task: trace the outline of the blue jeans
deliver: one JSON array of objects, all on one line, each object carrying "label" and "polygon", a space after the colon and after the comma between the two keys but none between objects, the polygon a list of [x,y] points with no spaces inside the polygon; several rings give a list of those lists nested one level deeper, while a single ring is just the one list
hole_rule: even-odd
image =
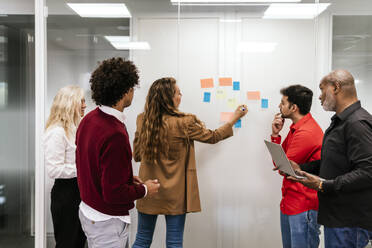
[{"label": "blue jeans", "polygon": [[[166,248],[183,248],[183,236],[185,223],[186,213],[181,215],[165,215],[166,223]],[[135,242],[131,248],[150,248],[152,241],[157,218],[157,215],[150,215],[138,212],[138,228]]]},{"label": "blue jeans", "polygon": [[324,227],[325,248],[363,248],[368,245],[369,239],[369,233],[367,230],[360,228],[332,228]]},{"label": "blue jeans", "polygon": [[311,210],[295,215],[286,215],[281,213],[280,217],[282,238],[283,248],[318,248],[319,244],[320,225],[317,224],[317,211]]}]

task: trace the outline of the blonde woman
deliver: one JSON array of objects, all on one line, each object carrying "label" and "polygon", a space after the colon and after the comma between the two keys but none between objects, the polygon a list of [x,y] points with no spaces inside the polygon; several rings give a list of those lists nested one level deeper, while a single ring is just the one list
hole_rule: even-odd
[{"label": "blonde woman", "polygon": [[75,153],[76,148],[75,143],[75,133],[86,107],[84,95],[83,91],[80,87],[71,85],[60,89],[54,99],[46,125],[43,142],[44,148],[46,169],[49,177],[55,180],[51,193],[51,210],[56,244],[56,248],[83,248],[85,244],[86,238],[81,226],[78,215],[78,211],[80,202],[80,195],[78,187],[76,175]]},{"label": "blonde woman", "polygon": [[247,113],[247,108],[244,104],[237,108],[230,121],[214,131],[207,129],[204,125],[195,115],[182,113],[178,109],[182,95],[174,78],[161,78],[153,83],[147,95],[144,113],[140,114],[137,119],[137,129],[134,142],[134,159],[141,162],[139,174],[140,180],[158,179],[160,184],[159,194],[137,200],[138,218],[138,228],[136,240],[132,248],[147,248],[151,246],[156,221],[158,214],[165,215],[166,221],[166,248],[181,248],[183,244],[183,235],[186,213],[201,211],[197,180],[194,141],[214,144],[233,135],[233,124]]}]

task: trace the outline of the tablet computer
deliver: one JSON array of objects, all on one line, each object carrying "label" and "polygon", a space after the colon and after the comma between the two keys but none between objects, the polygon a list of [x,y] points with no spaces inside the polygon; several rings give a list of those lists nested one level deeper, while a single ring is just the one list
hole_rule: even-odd
[{"label": "tablet computer", "polygon": [[287,174],[296,178],[297,178],[301,179],[305,177],[297,175],[291,165],[289,160],[286,155],[281,145],[265,140],[264,139],[265,144],[271,155],[272,159],[277,167],[279,168],[279,170],[286,174]]}]

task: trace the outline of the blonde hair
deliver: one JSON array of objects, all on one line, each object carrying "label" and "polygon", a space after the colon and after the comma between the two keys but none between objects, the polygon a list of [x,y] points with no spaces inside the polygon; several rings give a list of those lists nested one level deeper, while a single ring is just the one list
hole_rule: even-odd
[{"label": "blonde hair", "polygon": [[59,90],[54,98],[51,108],[49,117],[46,123],[45,131],[54,126],[60,126],[64,128],[67,138],[72,140],[75,134],[76,129],[80,123],[81,117],[81,112],[82,100],[84,96],[83,89],[78,86],[73,85],[69,85],[64,87]]}]

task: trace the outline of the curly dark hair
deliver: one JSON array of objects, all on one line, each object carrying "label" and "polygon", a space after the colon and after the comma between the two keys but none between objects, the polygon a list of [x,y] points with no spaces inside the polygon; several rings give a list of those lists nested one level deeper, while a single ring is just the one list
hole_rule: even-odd
[{"label": "curly dark hair", "polygon": [[138,84],[139,77],[137,67],[130,61],[119,57],[115,57],[102,61],[98,67],[92,74],[90,80],[90,84],[92,92],[92,98],[97,105],[114,106],[123,96],[126,93],[132,88]]}]

